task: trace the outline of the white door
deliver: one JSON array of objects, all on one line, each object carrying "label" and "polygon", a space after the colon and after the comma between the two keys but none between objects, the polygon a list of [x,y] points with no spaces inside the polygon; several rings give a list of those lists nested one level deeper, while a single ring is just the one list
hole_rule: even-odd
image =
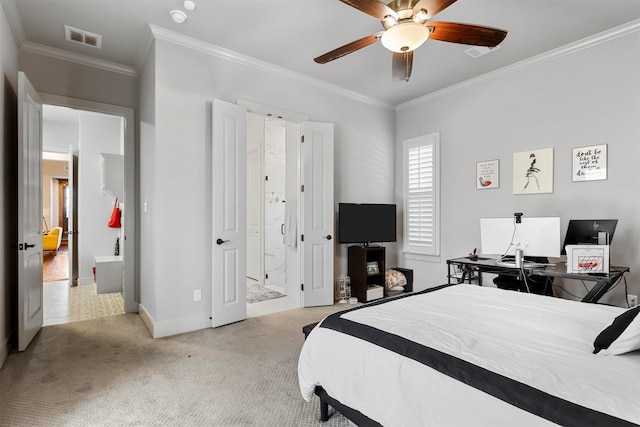
[{"label": "white door", "polygon": [[24,351],[43,325],[42,238],[42,197],[41,193],[42,181],[42,103],[37,93],[23,72],[19,72],[18,83],[18,220],[18,351]]},{"label": "white door", "polygon": [[212,326],[215,327],[245,319],[246,315],[246,182],[247,141],[246,109],[237,105],[215,99],[213,104],[212,133],[213,146],[212,151],[212,219]]},{"label": "white door", "polygon": [[302,162],[301,169],[303,191],[301,196],[302,202],[302,232],[303,236],[302,247],[303,271],[303,306],[333,305],[334,299],[334,288],[333,284],[334,266],[334,179],[333,124],[305,122],[301,125],[302,133]]},{"label": "white door", "polygon": [[[77,284],[78,276],[78,240],[77,227],[78,185],[78,157],[73,154],[73,147],[70,147],[68,157],[68,200],[62,201],[69,204],[66,210],[68,213],[68,257],[69,287],[73,286]],[[66,208],[62,205],[61,209]]]}]

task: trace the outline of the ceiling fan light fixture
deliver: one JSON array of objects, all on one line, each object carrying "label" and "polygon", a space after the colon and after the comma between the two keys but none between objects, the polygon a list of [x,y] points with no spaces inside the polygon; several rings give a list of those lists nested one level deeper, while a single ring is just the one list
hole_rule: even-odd
[{"label": "ceiling fan light fixture", "polygon": [[429,37],[430,32],[427,27],[413,21],[409,21],[407,22],[402,22],[386,30],[381,37],[381,42],[385,48],[393,52],[400,53],[409,52],[414,50],[421,46]]},{"label": "ceiling fan light fixture", "polygon": [[426,23],[426,22],[428,18],[427,12],[423,9],[420,10],[420,11],[416,13],[413,17],[413,21],[417,23],[422,24]]},{"label": "ceiling fan light fixture", "polygon": [[383,26],[387,29],[398,24],[397,19],[390,15],[386,15],[383,20]]}]

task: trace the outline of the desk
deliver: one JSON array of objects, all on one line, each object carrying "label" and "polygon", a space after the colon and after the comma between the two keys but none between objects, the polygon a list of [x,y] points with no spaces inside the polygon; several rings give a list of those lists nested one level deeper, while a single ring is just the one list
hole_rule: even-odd
[{"label": "desk", "polygon": [[[595,303],[623,277],[624,273],[629,272],[629,267],[611,266],[609,274],[590,274],[566,273],[566,263],[559,263],[554,265],[541,267],[529,267],[525,265],[522,269],[497,265],[495,258],[486,258],[480,257],[475,261],[470,260],[468,256],[447,260],[448,272],[448,283],[451,284],[452,277],[456,279],[458,284],[469,280],[477,274],[478,285],[482,285],[482,274],[486,273],[517,276],[523,274],[527,276],[537,276],[553,278],[554,277],[584,281],[594,282],[594,284],[587,294],[581,301],[584,302]],[[461,278],[453,275],[451,270],[452,266],[458,266],[462,272]]]}]

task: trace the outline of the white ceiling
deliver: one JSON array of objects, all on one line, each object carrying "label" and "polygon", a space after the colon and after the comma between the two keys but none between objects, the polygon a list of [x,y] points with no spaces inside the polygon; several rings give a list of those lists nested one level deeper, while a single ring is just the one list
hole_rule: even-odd
[{"label": "white ceiling", "polygon": [[[640,18],[640,0],[459,0],[431,20],[477,24],[505,29],[508,34],[500,49],[475,60],[464,53],[469,46],[430,40],[415,52],[412,78],[409,83],[393,81],[391,75],[391,53],[378,43],[324,65],[315,64],[313,58],[355,40],[383,29],[379,21],[337,0],[195,0],[197,6],[194,11],[186,11],[188,18],[184,24],[176,24],[168,17],[171,9],[183,9],[181,0],[2,0],[13,28],[23,48],[55,48],[123,65],[134,69],[150,24],[154,24],[343,88],[369,98],[395,105],[577,41]],[[65,41],[64,25],[103,35],[102,48],[98,49]]]}]

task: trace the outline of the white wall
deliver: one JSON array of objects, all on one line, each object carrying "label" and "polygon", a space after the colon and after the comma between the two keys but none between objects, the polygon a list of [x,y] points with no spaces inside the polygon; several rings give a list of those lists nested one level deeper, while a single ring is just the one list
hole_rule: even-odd
[{"label": "white wall", "polygon": [[114,198],[105,196],[101,191],[102,177],[102,170],[100,166],[100,153],[117,154],[123,154],[123,117],[84,111],[79,113],[80,131],[78,181],[79,203],[78,210],[78,240],[79,252],[78,285],[93,284],[92,270],[95,256],[110,256],[114,254],[116,238],[122,239],[122,229],[114,229],[107,226],[114,204]]},{"label": "white wall", "polygon": [[39,54],[20,49],[19,54],[20,70],[25,72],[35,89],[39,92],[66,96],[83,100],[93,101],[133,108],[137,106],[137,79],[132,73],[124,72],[115,72],[67,61],[47,55]]},{"label": "white wall", "polygon": [[[146,59],[144,68],[141,72],[139,85],[140,89],[140,101],[139,114],[140,118],[139,165],[139,183],[140,193],[145,195],[137,199],[139,204],[137,208],[140,213],[140,221],[138,229],[140,230],[139,261],[139,272],[142,282],[156,283],[155,249],[168,233],[161,231],[172,229],[152,220],[147,220],[149,212],[146,206],[154,207],[156,187],[154,186],[156,170],[155,164],[156,112],[156,69],[155,50],[152,46]],[[145,313],[156,314],[156,306],[157,290],[155,286],[144,286],[140,285],[139,302],[144,302],[140,307],[143,320],[148,321]]]},{"label": "white wall", "polygon": [[[535,61],[488,78],[399,106],[396,125],[397,157],[404,139],[433,132],[441,132],[441,258],[430,261],[403,260],[406,267],[415,269],[414,282],[421,288],[446,283],[446,259],[467,255],[475,247],[480,248],[479,217],[510,216],[515,212],[523,212],[527,216],[561,216],[562,239],[570,218],[618,218],[619,222],[611,250],[612,263],[632,267],[627,277],[630,294],[640,294],[640,225],[638,221],[640,202],[637,169],[640,159],[640,33],[636,31],[630,34],[551,58]],[[554,147],[554,190],[552,194],[514,195],[512,185],[512,161],[514,152]],[[572,148],[608,143],[608,179],[603,181],[571,182]],[[476,161],[500,159],[500,189],[476,190]],[[624,286],[619,286],[601,301],[623,305]],[[579,296],[586,293],[580,282],[563,285]],[[398,200],[401,200],[401,163],[397,161]]]},{"label": "white wall", "polygon": [[6,359],[9,349],[9,341],[15,333],[14,317],[16,313],[15,306],[15,301],[17,297],[15,290],[16,276],[17,252],[10,244],[17,242],[17,212],[14,207],[17,200],[17,189],[14,184],[17,174],[17,150],[16,146],[17,132],[17,78],[18,56],[17,46],[9,25],[4,8],[0,6],[0,127],[0,173],[2,184],[0,188],[0,200],[3,206],[0,210],[0,271],[0,327],[0,368]]},{"label": "white wall", "polygon": [[[232,101],[242,99],[308,115],[314,121],[335,123],[335,202],[347,201],[390,202],[394,200],[394,114],[392,110],[360,102],[297,80],[217,57],[202,51],[179,46],[166,40],[155,39],[155,59],[150,56],[145,67],[155,67],[155,83],[150,82],[152,76],[145,71],[140,82],[141,91],[140,98],[155,97],[155,135],[147,141],[141,140],[141,202],[148,201],[149,212],[142,215],[142,240],[141,269],[142,304],[156,322],[181,331],[208,323],[211,312],[211,116],[211,101],[216,98]],[[337,248],[336,275],[346,272],[346,249]],[[146,238],[147,234],[162,231],[162,245],[152,245]],[[202,288],[202,301],[193,303],[193,289]],[[156,301],[146,301],[147,294]]]}]

